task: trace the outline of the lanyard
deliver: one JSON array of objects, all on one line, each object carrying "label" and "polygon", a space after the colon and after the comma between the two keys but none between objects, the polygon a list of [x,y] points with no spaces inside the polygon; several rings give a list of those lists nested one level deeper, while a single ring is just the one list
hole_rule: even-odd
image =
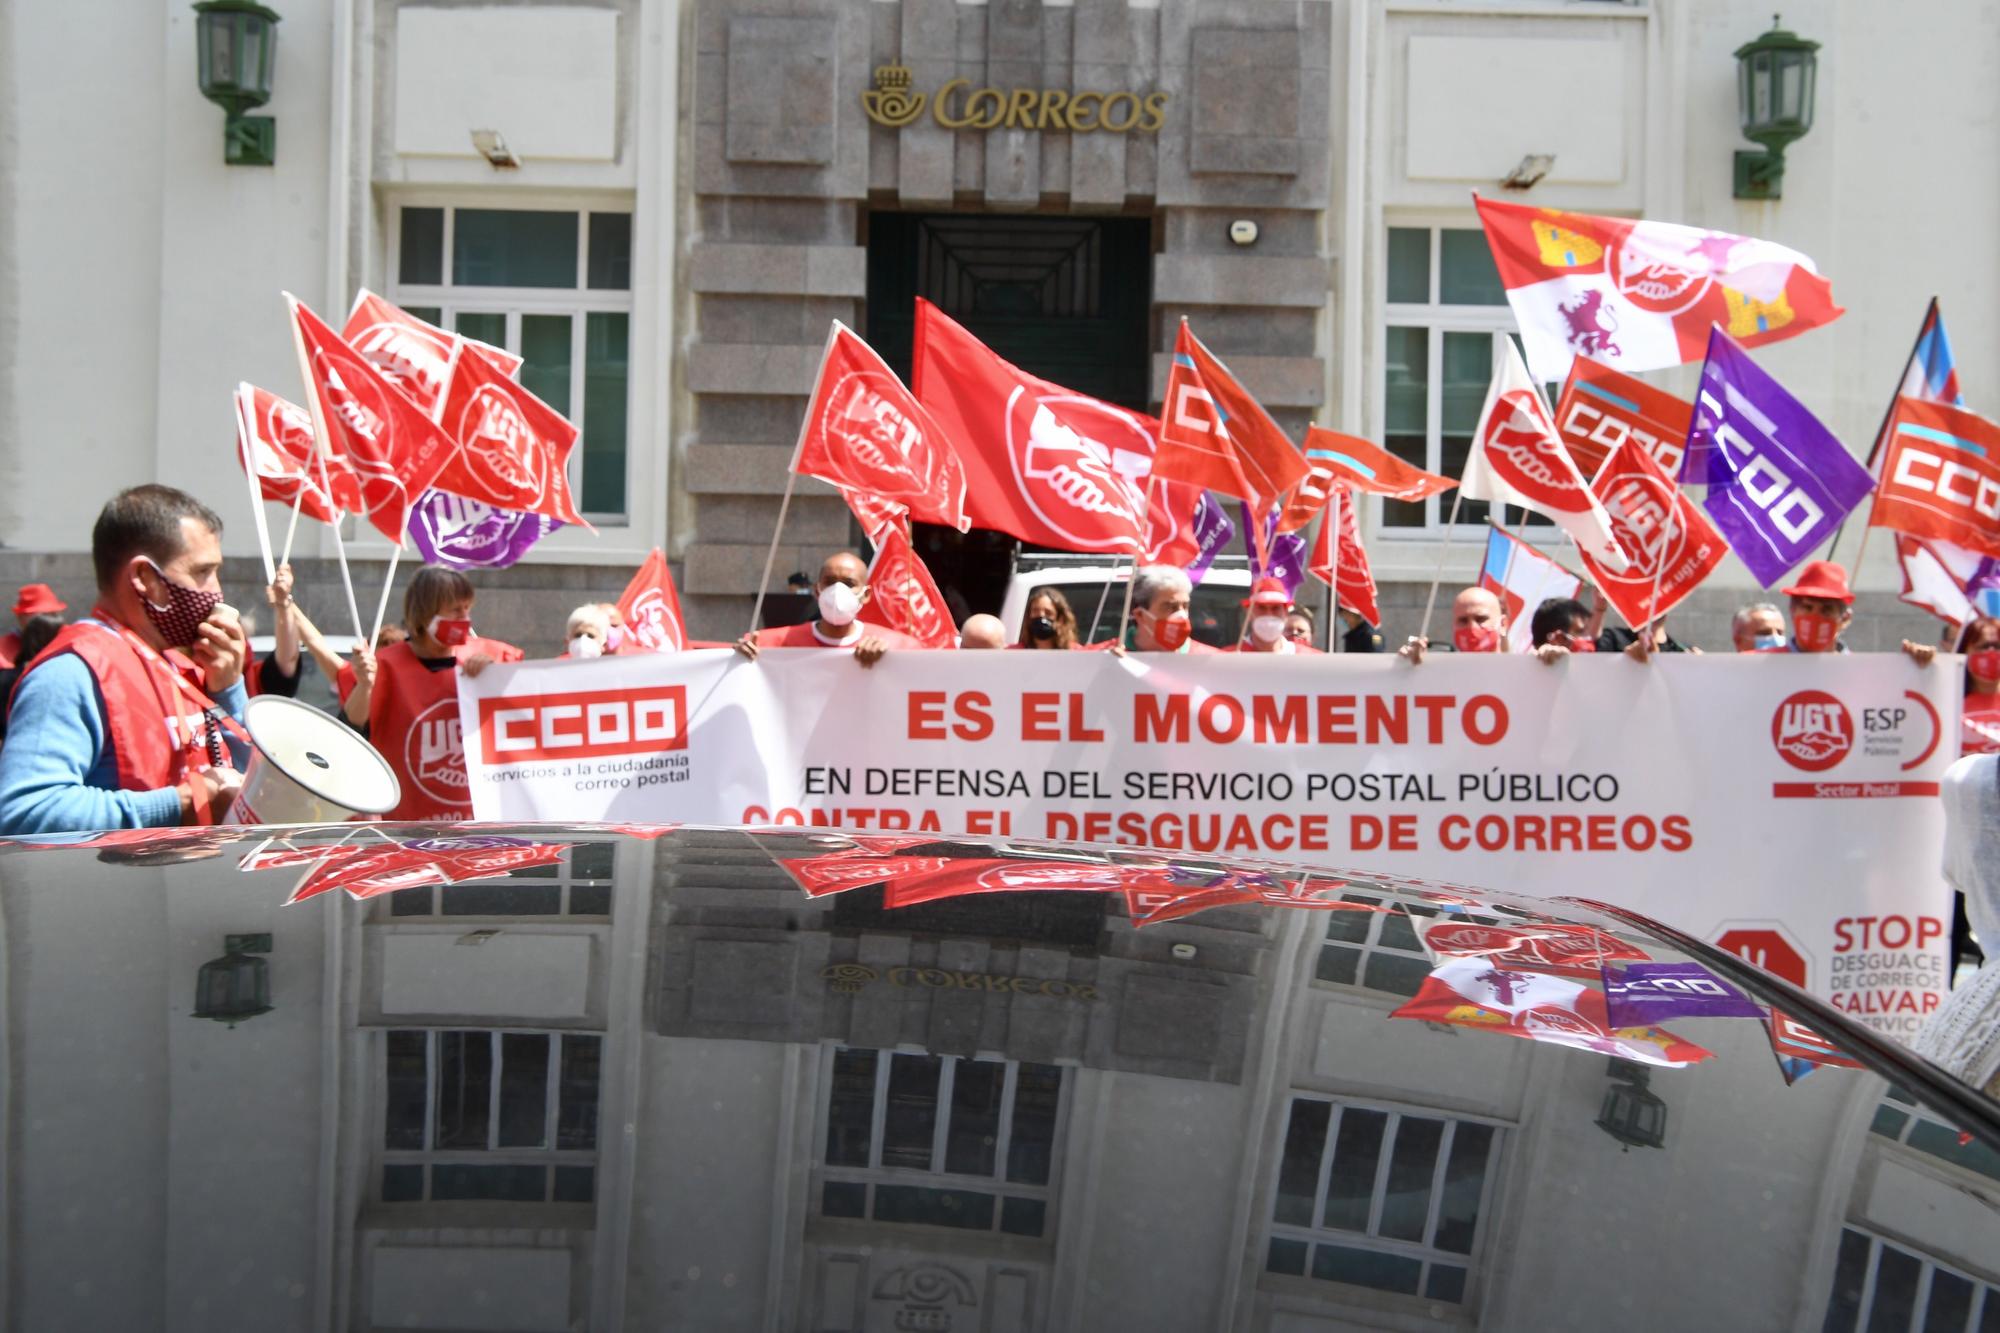
[{"label": "lanyard", "polygon": [[[251,743],[248,733],[233,719],[216,706],[213,700],[193,687],[178,669],[129,628],[111,616],[101,606],[93,609],[93,615],[116,632],[145,668],[148,681],[164,718],[170,711],[168,699],[162,694],[159,679],[164,672],[182,701],[193,705],[203,717],[206,753],[211,766],[221,766],[225,761],[221,730],[226,729],[233,736],[247,744]],[[183,746],[184,755],[195,747],[194,738],[190,736]]]}]

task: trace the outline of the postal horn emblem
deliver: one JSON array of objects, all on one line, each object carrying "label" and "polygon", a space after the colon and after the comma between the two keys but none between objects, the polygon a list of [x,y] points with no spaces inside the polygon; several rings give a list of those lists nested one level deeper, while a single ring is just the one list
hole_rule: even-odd
[{"label": "postal horn emblem", "polygon": [[890,128],[899,128],[909,125],[922,113],[926,100],[926,94],[911,91],[911,75],[907,68],[897,65],[885,65],[874,69],[874,89],[862,92],[862,102],[867,115],[877,123]]}]

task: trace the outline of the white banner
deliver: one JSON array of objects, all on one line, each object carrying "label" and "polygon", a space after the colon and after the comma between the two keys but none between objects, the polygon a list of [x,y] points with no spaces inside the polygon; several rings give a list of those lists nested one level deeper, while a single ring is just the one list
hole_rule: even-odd
[{"label": "white banner", "polygon": [[473,804],[479,819],[805,825],[1065,840],[1283,859],[1614,903],[1643,912],[1761,962],[1879,1029],[1907,1038],[1945,994],[1950,904],[1939,869],[1943,820],[1937,782],[1956,754],[1958,673],[1889,654],[1836,658],[1780,655],[1569,659],[1552,667],[1522,656],[1438,657],[1415,667],[1393,657],[1130,656],[1010,652],[894,653],[865,670],[843,652],[766,650],[754,664],[726,650],[493,666],[460,689]]}]

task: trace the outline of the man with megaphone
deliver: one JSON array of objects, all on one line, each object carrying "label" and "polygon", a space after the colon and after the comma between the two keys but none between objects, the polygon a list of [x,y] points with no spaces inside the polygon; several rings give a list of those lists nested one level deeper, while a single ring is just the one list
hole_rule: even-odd
[{"label": "man with megaphone", "polygon": [[220,582],[222,520],[186,492],[159,484],[126,489],[105,505],[93,530],[92,549],[99,594],[90,616],[65,627],[23,675],[12,696],[8,737],[0,752],[0,836],[213,823],[223,816],[240,786],[249,743],[239,724],[246,698],[242,680],[248,646],[235,610],[223,603]]}]

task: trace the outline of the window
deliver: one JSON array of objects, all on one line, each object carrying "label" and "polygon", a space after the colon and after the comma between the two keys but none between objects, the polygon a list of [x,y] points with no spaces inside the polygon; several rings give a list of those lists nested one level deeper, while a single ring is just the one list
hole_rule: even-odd
[{"label": "window", "polygon": [[572,455],[571,480],[581,511],[594,520],[623,522],[627,506],[627,413],[631,298],[632,217],[629,212],[445,207],[401,207],[395,232],[395,300],[415,315],[522,355],[521,383],[577,425],[581,439]]},{"label": "window", "polygon": [[[1907,1091],[1891,1086],[1876,1112],[1871,1127],[1873,1133],[1887,1138],[1937,1160],[2000,1183],[2000,1153],[1984,1142],[1963,1133],[1954,1125],[1917,1104]],[[2000,1322],[2000,1309],[1995,1310],[1995,1319]]]},{"label": "window", "polygon": [[870,1219],[1039,1238],[1049,1234],[1054,1168],[1060,1141],[1065,1079],[1060,1066],[841,1048],[832,1054],[819,1211],[822,1217]]},{"label": "window", "polygon": [[615,843],[582,843],[565,852],[560,864],[518,868],[499,878],[447,886],[429,886],[400,890],[386,896],[390,918],[425,918],[471,916],[529,916],[534,915],[608,917],[611,913]]},{"label": "window", "polygon": [[[1435,917],[1439,909],[1398,903],[1390,913],[1328,911],[1324,942],[1316,970],[1317,981],[1352,986],[1403,996],[1414,996],[1433,966],[1417,935],[1412,916]],[[1350,893],[1342,895],[1342,901],[1379,906],[1383,900],[1367,894]],[[1468,913],[1453,913],[1453,919],[1494,925],[1496,918]]]},{"label": "window", "polygon": [[1859,1330],[1920,1330],[1924,1333],[1993,1333],[2000,1328],[2000,1287],[1851,1225],[1842,1231],[1836,1272],[1823,1326],[1825,1333],[1848,1333]]},{"label": "window", "polygon": [[1294,1098],[1276,1185],[1266,1271],[1341,1283],[1463,1304],[1498,1154],[1500,1131],[1494,1124],[1427,1115],[1345,1101],[1302,1096]]},{"label": "window", "polygon": [[[1387,241],[1383,440],[1387,450],[1414,465],[1454,478],[1461,476],[1493,370],[1493,334],[1512,330],[1514,320],[1482,229],[1476,228],[1389,227]],[[1436,529],[1445,525],[1456,491],[1420,502],[1383,500],[1382,521],[1386,529]],[[1459,525],[1484,526],[1489,511],[1486,502],[1466,500],[1459,503]],[[1545,524],[1549,521],[1536,514],[1528,522]]]},{"label": "window", "polygon": [[380,1200],[384,1203],[456,1200],[587,1203],[593,1200],[602,1037],[588,1034],[482,1030],[393,1030],[385,1033],[384,1128]]}]

